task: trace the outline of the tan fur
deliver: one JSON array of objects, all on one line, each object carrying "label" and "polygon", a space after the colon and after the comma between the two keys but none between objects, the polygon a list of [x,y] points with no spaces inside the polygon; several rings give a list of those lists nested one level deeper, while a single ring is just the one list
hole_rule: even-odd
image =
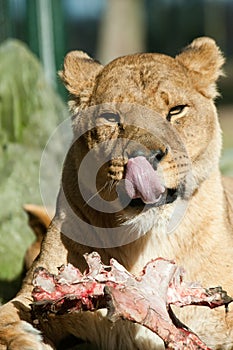
[{"label": "tan fur", "polygon": [[[83,53],[78,51],[72,52],[66,57],[63,71],[61,75],[71,95],[71,108],[74,114],[78,112],[82,115],[89,106],[100,105],[99,121],[103,104],[111,103],[111,108],[116,108],[123,103],[130,103],[134,106],[140,105],[160,114],[160,120],[154,119],[150,113],[143,116],[155,133],[150,133],[144,129],[131,126],[141,117],[127,109],[121,115],[121,126],[111,122],[93,131],[86,132],[71,148],[64,166],[62,178],[62,189],[58,198],[57,211],[43,243],[41,253],[29,272],[19,295],[11,302],[3,306],[0,311],[0,349],[30,349],[27,344],[30,340],[26,331],[15,322],[22,320],[30,321],[31,281],[34,269],[38,266],[43,266],[53,272],[57,273],[57,266],[70,262],[81,269],[86,268],[82,253],[98,250],[105,264],[113,256],[128,269],[137,274],[150,259],[160,256],[174,260],[186,269],[186,280],[200,282],[207,287],[220,285],[233,297],[233,271],[232,254],[233,250],[232,211],[233,201],[232,180],[222,179],[219,170],[219,160],[221,149],[221,133],[213,100],[217,96],[216,81],[222,73],[221,68],[224,60],[220,51],[213,40],[209,38],[198,38],[175,58],[159,54],[140,54],[122,57],[103,67]],[[116,140],[123,133],[127,139],[138,140],[145,149],[166,148],[166,144],[171,142],[172,130],[176,130],[186,149],[175,155],[170,148],[160,163],[164,176],[164,180],[167,187],[175,188],[183,183],[186,187],[183,196],[188,202],[188,207],[182,220],[172,233],[167,234],[164,228],[165,223],[176,203],[168,204],[158,208],[153,208],[141,214],[130,207],[121,211],[118,216],[97,212],[87,205],[80,194],[77,179],[77,170],[84,156],[100,142],[107,141],[105,153],[112,152],[109,145],[116,145]],[[104,312],[74,314],[52,318],[40,327],[46,341],[54,342],[55,348],[61,339],[71,334],[90,342],[102,349],[162,349],[163,345],[156,335],[141,327],[126,321],[120,320],[113,325],[104,317]],[[233,349],[233,312],[231,304],[227,315],[223,307],[213,310],[203,307],[190,307],[175,311],[179,318],[193,330],[213,349]],[[123,223],[125,230],[146,233],[135,241],[116,248],[97,249],[79,244],[62,234],[66,227],[70,227],[73,212],[93,225],[106,225],[111,228]],[[118,181],[123,178],[124,167],[127,162],[127,155],[116,147],[113,152],[114,157],[100,169],[97,179],[97,189],[102,189],[107,181]],[[74,136],[79,129],[88,130],[92,117],[83,119],[77,116],[73,120]],[[116,191],[113,185],[100,192],[105,200],[116,199]],[[182,113],[171,116],[170,122],[165,121],[169,111],[176,106],[186,105]],[[185,179],[180,175],[182,167],[186,174],[189,169],[191,160],[191,179]],[[164,138],[163,142],[155,135],[162,126]],[[7,331],[10,323],[15,343],[11,346],[11,337]],[[82,235],[89,234],[81,227],[75,226],[76,230],[82,230]],[[69,207],[64,205],[64,194],[69,203]],[[33,349],[41,349],[39,342],[36,348],[34,338]],[[154,217],[159,217],[159,223],[154,223]],[[97,149],[96,158],[100,157]],[[135,149],[127,149],[130,153]]]},{"label": "tan fur", "polygon": [[43,239],[46,233],[50,223],[53,215],[47,213],[46,209],[42,206],[37,205],[33,204],[25,204],[23,208],[27,214],[28,216],[28,223],[31,228],[33,231],[36,237],[35,241],[33,242],[27,250],[24,257],[24,266],[27,271],[31,266],[33,262],[39,254],[40,253],[41,245]]}]

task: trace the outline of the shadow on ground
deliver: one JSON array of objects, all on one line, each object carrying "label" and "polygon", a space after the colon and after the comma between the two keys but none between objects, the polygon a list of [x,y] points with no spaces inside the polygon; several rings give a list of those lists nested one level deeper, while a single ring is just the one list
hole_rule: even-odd
[{"label": "shadow on ground", "polygon": [[23,278],[22,273],[12,280],[1,280],[0,278],[0,303],[4,303],[8,301],[14,297],[17,293],[19,290],[22,283]]}]

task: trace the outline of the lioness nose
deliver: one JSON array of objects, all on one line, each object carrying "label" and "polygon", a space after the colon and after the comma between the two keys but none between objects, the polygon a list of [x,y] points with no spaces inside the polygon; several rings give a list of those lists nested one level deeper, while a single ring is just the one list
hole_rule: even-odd
[{"label": "lioness nose", "polygon": [[135,158],[139,156],[143,156],[144,157],[150,162],[154,169],[156,169],[158,164],[165,156],[168,152],[168,151],[166,148],[165,150],[159,149],[147,151],[140,149],[136,150],[135,150],[130,154],[130,158]]},{"label": "lioness nose", "polygon": [[156,150],[152,150],[150,155],[151,156],[147,157],[148,160],[152,165],[154,169],[157,169],[158,163],[162,161],[162,160],[165,156],[167,153],[167,148],[164,152],[162,149],[158,149]]}]

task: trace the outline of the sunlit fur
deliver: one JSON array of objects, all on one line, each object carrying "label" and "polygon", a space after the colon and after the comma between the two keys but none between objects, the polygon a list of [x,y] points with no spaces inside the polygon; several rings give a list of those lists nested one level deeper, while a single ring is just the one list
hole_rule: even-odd
[{"label": "sunlit fur", "polygon": [[[216,81],[222,73],[224,58],[213,40],[209,38],[200,38],[195,40],[181,53],[174,58],[160,54],[139,54],[118,58],[104,67],[83,52],[75,51],[68,54],[64,63],[64,69],[60,74],[71,96],[70,108],[74,115],[72,122],[74,133],[74,141],[64,165],[61,190],[58,197],[56,214],[45,238],[40,256],[31,269],[18,296],[0,309],[0,343],[7,349],[14,336],[15,349],[42,349],[37,334],[32,341],[20,320],[30,321],[29,308],[31,297],[33,272],[37,266],[43,266],[53,273],[57,273],[57,267],[68,262],[83,270],[86,266],[82,255],[93,250],[98,251],[104,264],[108,264],[111,257],[115,258],[131,272],[137,275],[151,258],[162,257],[173,260],[186,270],[185,281],[199,282],[208,287],[220,285],[233,297],[233,265],[232,261],[233,243],[233,181],[222,178],[219,169],[219,160],[221,149],[221,133],[214,101],[217,96]],[[117,147],[117,141],[122,134],[129,140],[137,141],[146,149],[162,149],[165,155],[159,164],[165,187],[179,189],[179,196],[174,202],[149,209],[143,212],[130,205],[113,215],[94,210],[83,199],[80,193],[80,186],[86,186],[90,171],[80,181],[77,177],[78,169],[85,156],[93,151],[93,164],[112,153],[111,160],[103,161],[93,188],[87,186],[88,200],[104,197],[107,201],[116,198],[116,185],[123,179],[128,154],[132,153],[131,144]],[[125,320],[119,320],[112,324],[106,319],[106,311],[71,313],[64,316],[54,317],[47,322],[42,322],[40,328],[47,344],[43,349],[55,349],[61,340],[70,334],[89,342],[104,350],[164,349],[161,340],[153,333],[141,326]],[[177,316],[201,338],[211,349],[233,349],[233,309],[230,304],[228,314],[223,307],[213,310],[203,307],[191,307],[175,310]],[[72,228],[85,238],[90,233],[95,235],[98,227],[116,227],[124,228],[126,234],[135,235],[135,240],[124,245],[104,248],[79,244],[61,232],[66,228]],[[127,108],[120,114],[121,122],[103,121],[100,112],[93,121],[95,114],[88,112],[96,106],[98,111],[109,103],[113,109],[122,104]],[[133,113],[131,107],[140,106],[145,108],[144,127],[135,128],[141,115]],[[85,231],[85,225],[76,225],[76,215],[89,224],[90,232]],[[176,114],[176,106],[182,106],[180,115]],[[107,141],[102,149],[97,147]],[[12,332],[9,338],[9,324]],[[177,140],[172,138],[178,134]]]}]

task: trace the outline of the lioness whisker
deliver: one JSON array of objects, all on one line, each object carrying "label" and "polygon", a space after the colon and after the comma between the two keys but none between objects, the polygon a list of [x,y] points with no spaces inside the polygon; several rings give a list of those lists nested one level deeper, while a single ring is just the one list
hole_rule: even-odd
[{"label": "lioness whisker", "polygon": [[116,188],[117,181],[115,180],[111,180],[109,183],[109,187],[108,190],[110,194],[111,192],[112,191],[115,186]]},{"label": "lioness whisker", "polygon": [[107,181],[101,189],[100,189],[95,193],[85,202],[84,206],[88,205],[90,201],[98,195],[105,189],[108,184],[108,183]]}]

